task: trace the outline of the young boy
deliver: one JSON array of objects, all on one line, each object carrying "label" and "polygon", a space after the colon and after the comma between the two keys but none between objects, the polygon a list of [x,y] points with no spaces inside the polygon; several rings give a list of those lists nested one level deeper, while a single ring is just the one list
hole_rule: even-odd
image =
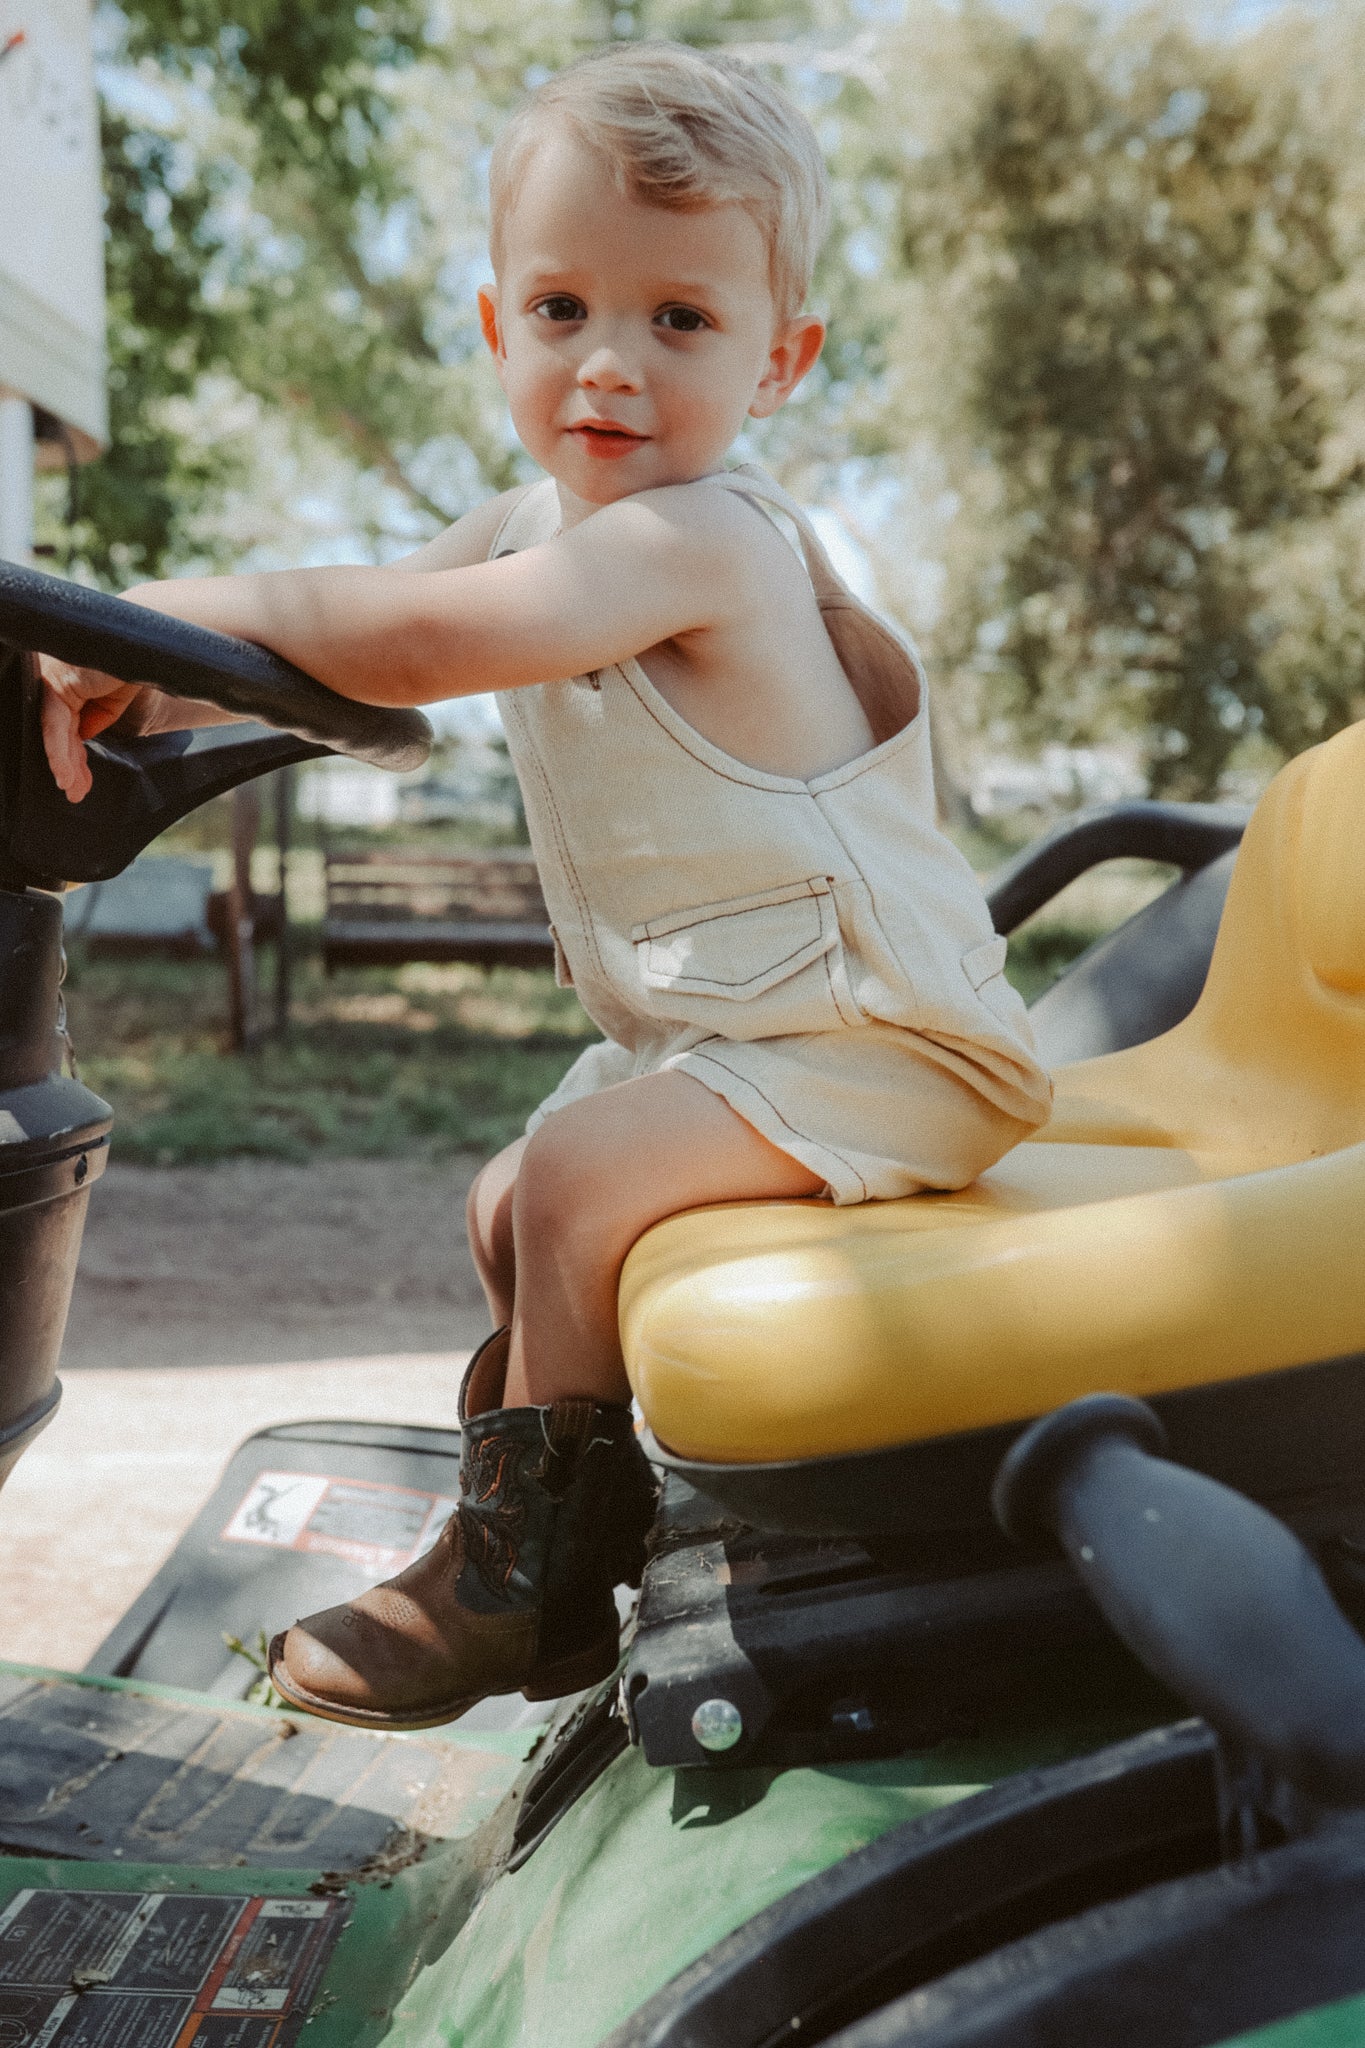
[{"label": "young boy", "polygon": [[[272,1677],[287,1700],[340,1720],[385,1727],[431,1726],[495,1691],[545,1697],[605,1678],[618,1656],[613,1585],[638,1580],[654,1491],[631,1427],[615,1305],[622,1261],[643,1231],[672,1212],[732,1200],[826,1196],[843,1203],[965,1184],[1048,1116],[1050,1093],[968,864],[936,830],[922,681],[913,655],[840,584],[801,512],[760,472],[720,468],[746,417],[774,414],[819,356],[822,323],[801,310],[825,212],[823,173],[811,128],[784,96],[738,63],[666,45],[638,45],[590,59],[545,85],[503,135],[492,164],[494,284],[479,294],[482,322],[519,436],[548,477],[476,511],[396,568],[316,570],[148,585],[135,600],[271,646],[347,697],[402,705],[497,689],[562,965],[604,1035],[473,1187],[468,1228],[498,1333],[474,1356],[461,1392],[462,1502],[432,1552],[387,1585],[297,1624],[272,1645]],[[189,722],[185,706],[49,662],[45,731],[54,774],[74,801],[89,787],[81,741],[119,715],[143,729]]]}]

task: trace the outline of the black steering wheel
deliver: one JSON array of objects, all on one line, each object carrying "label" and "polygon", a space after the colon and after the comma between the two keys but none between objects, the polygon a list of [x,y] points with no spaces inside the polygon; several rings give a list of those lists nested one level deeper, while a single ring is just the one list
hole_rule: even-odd
[{"label": "black steering wheel", "polygon": [[260,721],[319,746],[386,769],[406,772],[424,764],[434,737],[427,719],[415,709],[372,706],[340,696],[289,662],[253,644],[178,620],[43,572],[0,561],[0,644],[32,653],[46,653],[76,665],[95,668],[129,682],[147,683],[169,694],[212,703],[243,718]]}]

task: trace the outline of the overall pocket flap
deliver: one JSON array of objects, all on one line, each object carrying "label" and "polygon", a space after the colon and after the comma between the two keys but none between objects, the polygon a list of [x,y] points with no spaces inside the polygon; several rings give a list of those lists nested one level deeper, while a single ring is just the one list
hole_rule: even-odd
[{"label": "overall pocket flap", "polygon": [[1007,938],[997,935],[969,949],[962,957],[963,969],[974,991],[979,991],[985,983],[1003,971],[1007,955]]},{"label": "overall pocket flap", "polygon": [[840,934],[829,879],[821,875],[745,897],[669,913],[631,930],[643,983],[653,989],[743,999],[758,996],[832,950]]}]

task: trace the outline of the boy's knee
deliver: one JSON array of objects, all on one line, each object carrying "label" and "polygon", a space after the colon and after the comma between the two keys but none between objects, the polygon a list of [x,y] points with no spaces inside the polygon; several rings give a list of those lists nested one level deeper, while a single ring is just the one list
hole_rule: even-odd
[{"label": "boy's knee", "polygon": [[479,1171],[470,1187],[466,1201],[465,1212],[468,1240],[477,1264],[485,1271],[498,1268],[512,1256],[511,1189],[504,1174],[497,1171],[500,1162],[494,1160]]},{"label": "boy's knee", "polygon": [[518,1178],[516,1201],[518,1228],[534,1235],[552,1234],[561,1242],[582,1235],[604,1245],[614,1236],[616,1217],[621,1207],[623,1162],[599,1120],[578,1113],[578,1104],[547,1118],[529,1141]]},{"label": "boy's knee", "polygon": [[565,1113],[561,1112],[540,1125],[529,1140],[518,1177],[516,1193],[516,1208],[519,1215],[551,1213],[573,1201],[575,1185],[582,1191],[585,1178],[592,1178],[585,1148],[572,1142],[573,1133],[565,1129]]},{"label": "boy's knee", "polygon": [[488,1167],[484,1166],[475,1177],[468,1191],[465,1207],[466,1228],[471,1245],[478,1247],[486,1243],[488,1232],[485,1211],[485,1191],[487,1187]]}]

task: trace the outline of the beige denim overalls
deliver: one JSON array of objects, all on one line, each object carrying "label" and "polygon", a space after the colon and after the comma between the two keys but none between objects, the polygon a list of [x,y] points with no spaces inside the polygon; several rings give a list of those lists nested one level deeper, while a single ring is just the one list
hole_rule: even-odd
[{"label": "beige denim overalls", "polygon": [[[700,735],[666,702],[634,658],[591,675],[500,693],[498,700],[555,934],[560,984],[571,984],[606,1041],[588,1047],[527,1127],[570,1102],[635,1076],[675,1068],[706,1084],[774,1145],[823,1178],[836,1204],[965,1185],[1049,1116],[1051,1084],[1036,1060],[1023,1003],[1002,974],[1005,952],[968,863],[937,827],[923,680],[914,653],[856,599],[836,574],[804,513],[764,472],[744,467],[709,480],[793,527],[833,645],[869,718],[876,744],[857,759],[805,782],[745,766]],[[556,488],[550,478],[528,488],[500,525],[491,558],[548,541],[560,527]]]}]

